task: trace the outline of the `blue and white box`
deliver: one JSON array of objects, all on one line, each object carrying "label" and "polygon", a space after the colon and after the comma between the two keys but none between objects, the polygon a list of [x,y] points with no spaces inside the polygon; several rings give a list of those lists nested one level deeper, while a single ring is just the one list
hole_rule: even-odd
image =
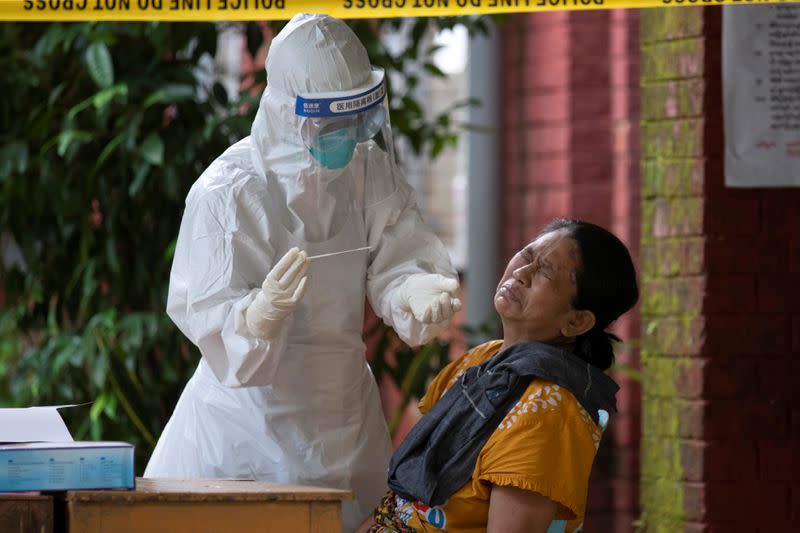
[{"label": "blue and white box", "polygon": [[122,442],[74,442],[45,442],[0,444],[0,491],[47,491],[89,489],[134,489],[134,445]]},{"label": "blue and white box", "polygon": [[24,408],[0,408],[0,492],[27,491],[49,491],[87,489],[134,489],[134,446],[124,442],[104,442],[74,441],[57,409],[74,406],[41,406]]}]

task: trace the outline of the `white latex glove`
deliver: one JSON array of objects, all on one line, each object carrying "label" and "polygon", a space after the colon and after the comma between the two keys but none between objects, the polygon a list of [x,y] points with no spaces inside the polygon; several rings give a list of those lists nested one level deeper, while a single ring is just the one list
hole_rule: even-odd
[{"label": "white latex glove", "polygon": [[282,321],[296,309],[305,293],[307,282],[305,274],[309,264],[306,252],[295,247],[290,249],[272,269],[267,275],[262,285],[261,290],[246,310],[246,323],[251,334],[260,338],[272,338]]},{"label": "white latex glove", "polygon": [[412,313],[417,321],[424,324],[437,323],[448,319],[461,308],[461,302],[456,296],[458,288],[457,280],[437,274],[413,274],[408,277],[401,286],[397,288],[394,298],[394,303],[401,308]]}]

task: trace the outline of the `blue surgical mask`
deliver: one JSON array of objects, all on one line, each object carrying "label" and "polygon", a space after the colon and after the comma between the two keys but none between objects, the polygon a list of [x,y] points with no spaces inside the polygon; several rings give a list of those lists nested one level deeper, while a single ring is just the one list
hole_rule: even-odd
[{"label": "blue surgical mask", "polygon": [[324,167],[330,169],[339,169],[345,167],[352,159],[356,145],[354,132],[349,128],[344,128],[328,133],[319,136],[314,144],[309,150],[310,154]]}]

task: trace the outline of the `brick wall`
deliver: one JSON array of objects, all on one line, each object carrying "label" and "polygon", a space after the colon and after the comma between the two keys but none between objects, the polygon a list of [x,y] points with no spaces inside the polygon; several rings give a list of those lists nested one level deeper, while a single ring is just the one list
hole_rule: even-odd
[{"label": "brick wall", "polygon": [[705,162],[702,143],[703,113],[707,84],[703,77],[705,44],[703,34],[706,29],[701,9],[644,10],[641,15],[642,139],[642,241],[641,250],[642,286],[642,332],[643,420],[641,482],[643,518],[647,531],[680,531],[685,517],[684,508],[692,497],[684,491],[685,472],[702,472],[704,443],[690,438],[683,441],[681,432],[691,427],[681,418],[696,413],[703,385],[703,362],[694,359],[702,350],[704,327],[702,303],[706,280],[704,275],[702,217]]},{"label": "brick wall", "polygon": [[721,10],[717,8],[685,8],[642,11],[642,257],[643,283],[642,324],[643,422],[641,475],[642,517],[645,531],[738,532],[795,531],[800,512],[800,407],[790,401],[790,391],[800,376],[800,282],[800,253],[800,189],[728,189],[724,187],[720,39]]},{"label": "brick wall", "polygon": [[[502,265],[554,217],[578,217],[610,228],[626,242],[637,260],[639,236],[639,72],[638,13],[635,9],[597,12],[565,12],[513,15],[503,27],[503,117],[502,130],[503,162]],[[618,398],[620,408],[599,451],[590,486],[586,531],[630,531],[638,512],[638,466],[640,391],[637,383],[616,372],[622,388]],[[635,368],[639,365],[636,344],[639,331],[638,310],[616,324],[615,331],[632,343],[618,354],[618,361]]]}]

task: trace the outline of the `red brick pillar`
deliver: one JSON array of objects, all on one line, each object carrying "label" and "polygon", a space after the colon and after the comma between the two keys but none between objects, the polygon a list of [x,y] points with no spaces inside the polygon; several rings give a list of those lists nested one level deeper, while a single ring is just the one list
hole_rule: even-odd
[{"label": "red brick pillar", "polygon": [[642,264],[643,275],[642,330],[643,417],[641,481],[642,520],[645,531],[734,532],[796,531],[800,517],[800,405],[789,396],[800,378],[800,189],[731,189],[724,187],[720,31],[721,12],[718,7],[642,10]]},{"label": "red brick pillar", "polygon": [[[638,10],[609,11],[516,15],[503,26],[503,206],[503,263],[555,217],[581,218],[610,228],[628,244],[635,259],[638,255],[639,231],[639,81]],[[618,397],[620,412],[613,420],[598,454],[590,484],[586,531],[632,531],[637,512],[640,387],[622,373],[614,373],[623,387]],[[615,330],[630,343],[618,353],[618,359],[627,366],[638,368],[638,311],[615,325]]]},{"label": "red brick pillar", "polygon": [[[629,533],[635,530],[634,524],[639,515],[639,496],[638,492],[641,413],[641,383],[633,377],[639,367],[639,353],[640,319],[638,306],[615,323],[613,328],[625,342],[616,352],[619,370],[612,373],[621,387],[617,396],[618,412],[612,419],[604,441],[599,449],[590,486],[589,511],[585,531]],[[639,264],[640,218],[640,119],[639,10],[617,9],[610,12],[609,40],[610,60],[609,78],[611,159],[610,203],[608,209],[610,220],[608,227],[628,245],[635,263]],[[610,499],[610,505],[600,505]]]}]

